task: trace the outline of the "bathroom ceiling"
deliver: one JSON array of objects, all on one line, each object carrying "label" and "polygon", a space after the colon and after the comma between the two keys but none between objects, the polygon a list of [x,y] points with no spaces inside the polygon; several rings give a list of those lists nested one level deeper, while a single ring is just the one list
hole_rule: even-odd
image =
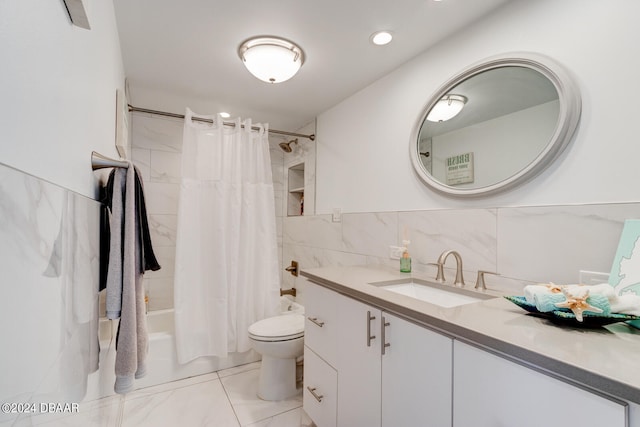
[{"label": "bathroom ceiling", "polygon": [[[251,117],[254,122],[268,122],[272,128],[292,131],[312,121],[314,117],[388,73],[436,43],[460,30],[509,0],[227,0],[114,0],[116,15],[125,71],[129,87],[129,102],[137,107],[183,113],[186,106],[203,115],[227,110],[232,116]],[[295,41],[305,51],[306,61],[297,75],[287,82],[273,85],[257,80],[244,67],[237,53],[238,46],[246,39],[258,35],[275,35]],[[394,40],[387,46],[374,46],[369,40],[371,33],[384,29],[393,31]]]}]

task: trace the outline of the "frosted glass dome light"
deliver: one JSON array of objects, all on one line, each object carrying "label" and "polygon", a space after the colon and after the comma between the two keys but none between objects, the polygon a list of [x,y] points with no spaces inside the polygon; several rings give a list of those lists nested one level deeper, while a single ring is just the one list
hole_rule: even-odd
[{"label": "frosted glass dome light", "polygon": [[295,44],[287,40],[275,37],[257,37],[248,40],[242,43],[238,51],[239,55],[248,71],[259,79],[268,83],[279,83],[290,79],[296,74],[304,62],[305,57],[301,48]]},{"label": "frosted glass dome light", "polygon": [[463,108],[467,101],[466,96],[451,94],[449,94],[442,97],[430,111],[427,116],[427,120],[434,122],[440,122],[449,120],[456,116]]}]

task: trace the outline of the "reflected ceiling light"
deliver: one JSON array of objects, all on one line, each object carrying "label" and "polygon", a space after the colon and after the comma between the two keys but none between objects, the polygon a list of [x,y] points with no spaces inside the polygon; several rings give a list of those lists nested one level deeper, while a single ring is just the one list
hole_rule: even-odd
[{"label": "reflected ceiling light", "polygon": [[380,31],[373,34],[372,33],[371,40],[372,42],[377,45],[385,45],[391,42],[393,35],[388,31]]},{"label": "reflected ceiling light", "polygon": [[249,39],[243,42],[238,50],[238,54],[249,72],[259,79],[269,83],[278,83],[283,82],[293,77],[304,63],[305,57],[301,48],[294,43],[284,39],[276,37],[269,36],[267,37],[257,37]]},{"label": "reflected ceiling light", "polygon": [[220,112],[219,114],[221,117],[227,119],[225,118],[229,118],[231,117],[230,113],[226,112]]},{"label": "reflected ceiling light", "polygon": [[449,120],[456,116],[463,108],[467,101],[466,96],[451,94],[447,94],[441,98],[431,110],[427,116],[427,120],[434,122],[440,122]]}]

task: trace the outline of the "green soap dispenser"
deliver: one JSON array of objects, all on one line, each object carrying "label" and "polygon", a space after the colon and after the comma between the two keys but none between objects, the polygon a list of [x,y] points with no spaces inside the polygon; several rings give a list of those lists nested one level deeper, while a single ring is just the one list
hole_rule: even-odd
[{"label": "green soap dispenser", "polygon": [[408,251],[407,247],[410,242],[406,240],[404,242],[403,240],[404,247],[404,251],[400,259],[400,272],[404,272],[407,273],[411,272],[411,258]]}]

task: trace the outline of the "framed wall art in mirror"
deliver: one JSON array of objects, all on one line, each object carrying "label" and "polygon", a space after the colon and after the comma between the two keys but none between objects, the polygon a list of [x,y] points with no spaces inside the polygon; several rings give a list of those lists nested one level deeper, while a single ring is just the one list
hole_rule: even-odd
[{"label": "framed wall art in mirror", "polygon": [[537,175],[554,161],[570,142],[579,123],[581,111],[581,96],[567,70],[549,58],[535,53],[510,53],[489,58],[467,68],[442,85],[431,97],[413,129],[410,144],[410,153],[413,165],[420,178],[433,189],[448,195],[474,197],[491,194],[509,189]]}]

